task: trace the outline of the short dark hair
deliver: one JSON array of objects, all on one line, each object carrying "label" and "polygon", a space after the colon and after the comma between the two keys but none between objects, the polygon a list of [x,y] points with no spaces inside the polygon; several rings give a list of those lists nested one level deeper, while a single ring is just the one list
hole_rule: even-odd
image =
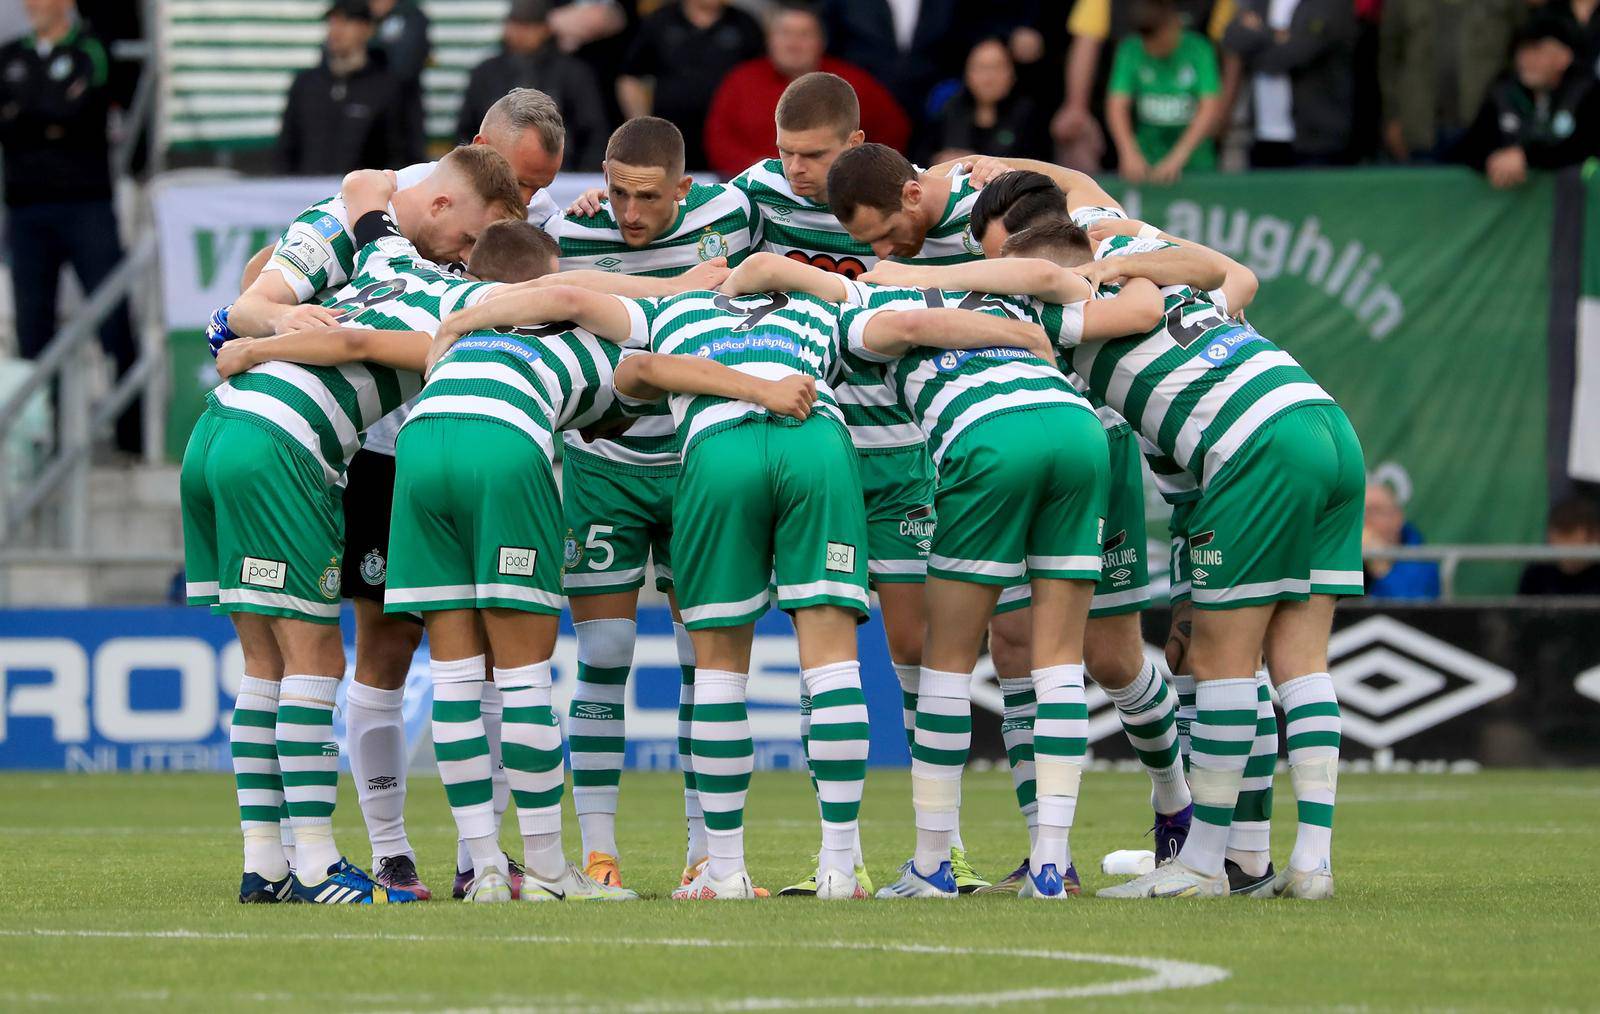
[{"label": "short dark hair", "polygon": [[682,176],[685,165],[685,144],[680,129],[668,120],[652,116],[644,116],[627,120],[612,133],[606,148],[605,157],[608,162],[618,162],[634,166],[663,168],[670,183]]},{"label": "short dark hair", "polygon": [[1132,22],[1133,30],[1142,37],[1147,37],[1157,34],[1179,15],[1175,0],[1136,0],[1133,10]]},{"label": "short dark hair", "polygon": [[524,220],[495,222],[484,229],[474,247],[468,266],[469,274],[486,281],[514,283],[538,278],[550,273],[552,261],[558,259],[560,251],[557,242],[541,229]]},{"label": "short dark hair", "polygon": [[1001,175],[983,187],[973,205],[970,222],[971,232],[980,242],[992,221],[999,220],[1009,234],[1021,231],[1038,222],[1067,215],[1066,195],[1050,177],[1032,170],[1012,170]]},{"label": "short dark hair", "polygon": [[853,87],[843,78],[828,72],[816,71],[799,76],[786,87],[777,104],[775,117],[778,128],[785,130],[806,130],[824,127],[833,128],[843,138],[860,128],[860,109],[858,96]]},{"label": "short dark hair", "polygon": [[865,143],[841,152],[828,171],[827,190],[830,207],[841,222],[853,218],[861,206],[872,208],[887,216],[901,211],[904,183],[916,179],[916,170],[904,156],[886,145],[875,143]]},{"label": "short dark hair", "polygon": [[1084,263],[1092,258],[1092,247],[1086,231],[1065,217],[1046,221],[1010,235],[1002,247],[1002,256],[1031,256],[1044,257],[1064,266],[1069,266]]},{"label": "short dark hair", "polygon": [[1551,508],[1548,516],[1547,527],[1549,531],[1572,531],[1580,529],[1586,529],[1592,532],[1600,532],[1600,510],[1592,499],[1578,495],[1574,495],[1561,500]]},{"label": "short dark hair", "polygon": [[458,173],[469,183],[473,190],[500,219],[525,219],[526,209],[515,173],[505,158],[489,145],[459,145],[439,159],[439,166]]}]

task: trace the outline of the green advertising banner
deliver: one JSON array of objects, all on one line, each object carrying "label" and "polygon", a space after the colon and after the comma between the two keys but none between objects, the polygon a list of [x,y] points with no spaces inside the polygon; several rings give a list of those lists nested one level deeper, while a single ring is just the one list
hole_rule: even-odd
[{"label": "green advertising banner", "polygon": [[[1119,188],[1113,191],[1132,216],[1226,252],[1255,271],[1263,286],[1248,315],[1256,328],[1296,356],[1347,411],[1363,442],[1369,474],[1390,480],[1407,500],[1408,517],[1432,543],[1542,542],[1547,496],[1547,331],[1554,182],[1543,174],[1515,192],[1495,191],[1468,170],[1299,171],[1197,176],[1171,188]],[[1511,593],[1517,566],[1464,566],[1457,587],[1462,594]]]}]

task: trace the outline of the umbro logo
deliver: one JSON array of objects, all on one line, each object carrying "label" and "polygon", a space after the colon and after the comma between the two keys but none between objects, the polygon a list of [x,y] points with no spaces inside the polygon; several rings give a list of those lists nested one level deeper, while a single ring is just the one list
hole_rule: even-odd
[{"label": "umbro logo", "polygon": [[1373,748],[1386,748],[1411,736],[1444,723],[1513,691],[1517,681],[1510,671],[1389,617],[1377,615],[1333,633],[1329,646],[1330,669],[1340,705],[1344,736]]},{"label": "umbro logo", "polygon": [[575,704],[574,710],[585,716],[599,718],[610,717],[612,713],[612,707],[606,704],[592,703]]},{"label": "umbro logo", "polygon": [[375,791],[379,791],[388,790],[396,787],[400,783],[397,777],[384,775],[370,778],[367,780],[368,788]]},{"label": "umbro logo", "polygon": [[1600,701],[1600,665],[1579,674],[1574,683],[1575,688],[1579,694],[1596,701]]}]

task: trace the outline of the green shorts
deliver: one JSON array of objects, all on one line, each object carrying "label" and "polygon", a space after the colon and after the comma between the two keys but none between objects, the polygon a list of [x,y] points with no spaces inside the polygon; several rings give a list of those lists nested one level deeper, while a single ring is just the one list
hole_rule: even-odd
[{"label": "green shorts", "polygon": [[936,506],[940,520],[929,555],[929,574],[951,580],[1006,586],[1031,578],[1096,581],[1100,578],[1100,552],[1109,485],[1106,443],[1102,427],[1092,412],[1069,405],[1011,411],[980,422],[957,438],[940,463]]},{"label": "green shorts", "polygon": [[1189,602],[1191,587],[1187,561],[1187,541],[1189,529],[1189,520],[1194,508],[1194,501],[1189,501],[1173,505],[1169,528],[1171,539],[1171,554],[1169,562],[1170,600],[1173,604]]},{"label": "green shorts", "polygon": [[928,554],[936,522],[934,509],[935,471],[925,444],[871,453],[858,452],[868,527],[868,571],[871,584],[925,582]]},{"label": "green shorts", "polygon": [[843,426],[828,416],[813,415],[800,425],[758,417],[698,439],[686,455],[678,484],[672,557],[678,561],[677,596],[685,625],[692,630],[752,623],[768,609],[770,585],[775,583],[778,607],[788,611],[816,605],[838,605],[867,614],[867,525],[855,452]]},{"label": "green shorts", "polygon": [[569,449],[563,463],[562,500],[566,535],[563,550],[563,584],[567,596],[583,596],[635,590],[644,586],[646,559],[653,559],[656,589],[665,592],[674,585],[671,567],[672,508],[678,480],[677,471],[647,474],[613,465],[599,456]]},{"label": "green shorts", "polygon": [[520,431],[490,420],[438,416],[415,419],[402,428],[397,443],[397,462],[384,611],[388,613],[497,608],[558,615],[562,608],[560,548],[560,505],[549,461],[542,449]]},{"label": "green shorts", "polygon": [[322,467],[302,450],[254,420],[208,408],[197,421],[183,457],[180,480],[186,590],[189,604],[214,606],[219,613],[246,612],[333,624],[339,623],[343,524],[340,492],[325,485]]},{"label": "green shorts", "polygon": [[[1150,603],[1148,546],[1142,456],[1137,438],[1129,427],[1121,426],[1106,433],[1110,480],[1104,536],[1101,548],[1101,571],[1089,616],[1097,618],[1144,610]],[[1031,588],[1026,579],[1005,588],[994,610],[998,614],[1031,606]]]},{"label": "green shorts", "polygon": [[1200,609],[1225,609],[1307,599],[1311,595],[1361,595],[1364,591],[1361,548],[1366,476],[1359,439],[1342,410],[1333,404],[1298,407],[1269,422],[1206,485],[1187,522],[1186,560],[1193,605]]}]

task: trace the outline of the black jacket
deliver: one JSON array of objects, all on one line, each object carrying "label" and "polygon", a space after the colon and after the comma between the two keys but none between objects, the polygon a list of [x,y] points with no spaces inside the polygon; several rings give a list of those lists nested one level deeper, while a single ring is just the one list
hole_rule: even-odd
[{"label": "black jacket", "polygon": [[925,140],[919,150],[919,158],[926,164],[932,164],[941,150],[956,149],[998,157],[1032,158],[1048,160],[1051,156],[1048,140],[1036,105],[1028,95],[1021,93],[1020,86],[998,105],[995,125],[988,128],[979,127],[975,121],[976,105],[970,94],[964,89],[951,99],[925,132]]},{"label": "black jacket", "polygon": [[422,82],[422,74],[430,57],[429,20],[419,6],[411,0],[402,0],[376,27],[371,45],[374,53],[397,81],[405,150],[401,161],[409,163],[425,159],[426,137]]},{"label": "black jacket", "polygon": [[104,47],[80,24],[41,56],[31,35],[14,40],[0,49],[0,145],[4,150],[5,201],[9,205],[110,199],[111,187],[107,130],[109,65]]},{"label": "black jacket", "polygon": [[325,58],[320,65],[299,72],[291,84],[278,145],[279,168],[283,173],[307,175],[340,175],[358,168],[394,168],[405,164],[408,157],[403,117],[398,100],[399,85],[381,63],[371,59],[359,70],[348,76],[335,75]]},{"label": "black jacket", "polygon": [[468,143],[474,137],[488,108],[515,87],[535,88],[549,95],[559,107],[567,131],[563,169],[599,171],[610,129],[600,88],[588,66],[578,59],[564,53],[551,41],[530,55],[503,51],[475,67],[471,72],[456,127],[458,141]]},{"label": "black jacket", "polygon": [[[1288,74],[1292,85],[1291,114],[1295,130],[1294,151],[1303,155],[1337,159],[1349,153],[1354,130],[1354,52],[1357,29],[1352,0],[1301,0],[1292,15],[1287,41],[1277,43],[1271,29],[1249,30],[1236,18],[1224,34],[1223,47],[1243,56],[1249,71]],[[1265,22],[1270,0],[1242,0],[1241,10],[1254,10]]]},{"label": "black jacket", "polygon": [[898,49],[891,10],[885,0],[825,0],[821,7],[826,23],[829,54],[864,68],[889,89],[915,125],[926,121],[929,93],[942,80],[959,77],[967,51],[978,39],[981,22],[973,20],[980,5],[968,0],[923,0],[909,50]]},{"label": "black jacket", "polygon": [[1490,89],[1473,124],[1457,149],[1457,159],[1481,170],[1492,153],[1507,147],[1521,147],[1530,168],[1553,169],[1577,164],[1600,151],[1600,88],[1586,66],[1574,63],[1556,90],[1539,96],[1529,91],[1512,71],[1502,76]]}]

